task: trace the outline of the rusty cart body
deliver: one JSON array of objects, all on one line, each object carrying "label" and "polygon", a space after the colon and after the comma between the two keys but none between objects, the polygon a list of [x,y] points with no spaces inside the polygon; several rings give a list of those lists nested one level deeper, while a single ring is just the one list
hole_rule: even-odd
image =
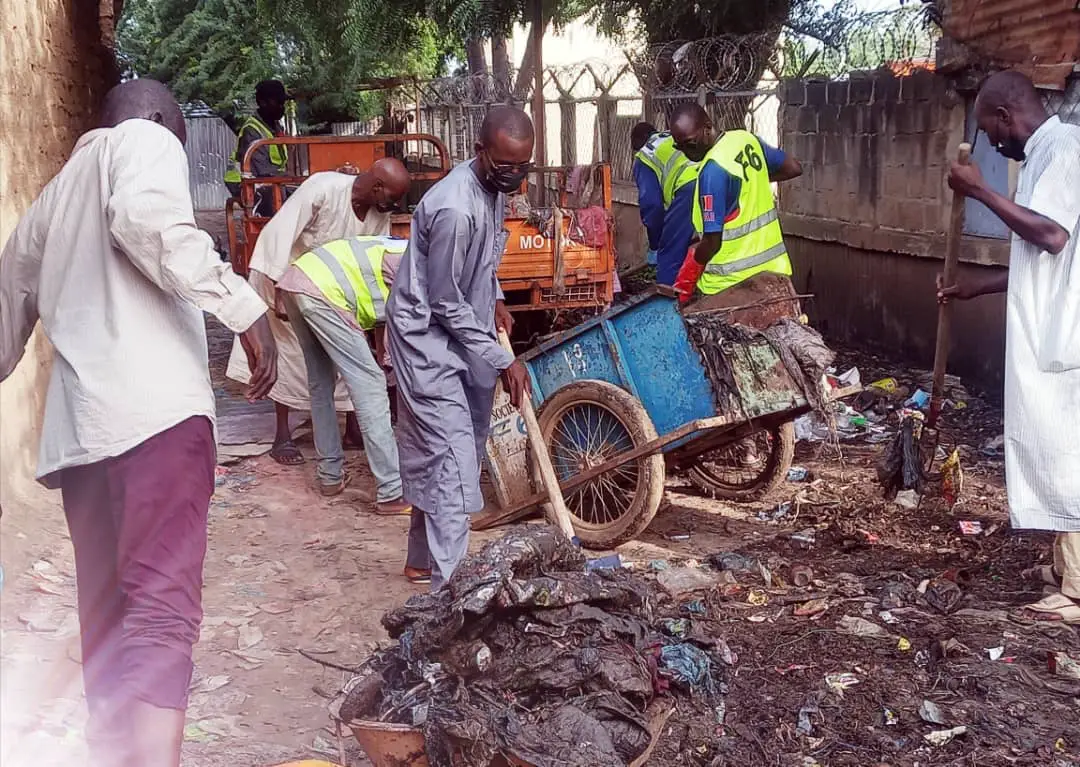
[{"label": "rusty cart body", "polygon": [[[810,409],[806,397],[787,370],[776,349],[765,338],[722,348],[738,392],[718,395],[693,344],[676,299],[671,292],[656,288],[537,346],[521,357],[529,371],[541,431],[580,539],[591,548],[609,548],[634,538],[646,528],[661,506],[666,468],[689,469],[716,496],[738,501],[759,498],[785,479],[794,451],[793,420]],[[501,389],[497,396],[487,449],[490,473],[498,501],[472,520],[474,529],[482,529],[516,519],[547,499],[533,469],[523,423]],[[757,448],[746,454],[748,440]]]},{"label": "rusty cart body", "polygon": [[[544,230],[530,217],[507,214],[505,221],[507,245],[497,274],[511,311],[550,310],[608,306],[614,297],[616,255],[611,211],[613,202],[610,165],[598,164],[589,169],[590,200],[605,211],[605,235],[587,242],[576,236],[574,199],[565,190],[574,168],[546,167],[534,169],[523,189],[532,209],[558,210]],[[315,173],[349,166],[359,172],[367,169],[376,161],[393,153],[395,146],[402,147],[413,184],[404,209],[392,215],[392,235],[408,238],[413,208],[425,191],[451,171],[451,161],[444,144],[431,134],[380,135],[280,137],[253,142],[242,159],[240,194],[226,202],[226,217],[231,261],[236,272],[246,277],[257,238],[271,216],[260,215],[259,194],[269,198],[261,212],[277,212],[291,190]],[[251,173],[251,158],[258,147],[276,145],[288,147],[290,176],[254,178]]]}]

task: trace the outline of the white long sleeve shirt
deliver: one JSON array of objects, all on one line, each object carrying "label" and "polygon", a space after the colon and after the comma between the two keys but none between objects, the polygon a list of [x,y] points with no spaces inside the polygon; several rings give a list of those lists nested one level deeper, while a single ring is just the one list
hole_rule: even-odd
[{"label": "white long sleeve shirt", "polygon": [[[1070,235],[1064,250],[1054,255],[1012,234],[1008,286],[1005,373],[1005,438],[1006,480],[1011,518],[1014,528],[1080,533],[1080,392],[1080,368],[1074,367],[1080,352],[1076,318],[1080,312],[1080,267],[1076,264],[1080,253],[1080,128],[1050,116],[1025,143],[1026,158],[1019,169],[1015,202],[1059,224]],[[1059,354],[1070,363],[1069,369],[1055,370],[1055,359]]]},{"label": "white long sleeve shirt", "polygon": [[52,486],[49,477],[61,469],[93,463],[123,454],[153,436],[195,415],[214,419],[215,407],[209,372],[203,310],[215,315],[234,332],[246,331],[268,308],[258,295],[219,258],[208,235],[196,228],[188,184],[187,158],[179,140],[164,127],[147,120],[127,120],[115,128],[93,130],[80,138],[70,159],[26,212],[0,255],[0,381],[9,376],[23,354],[28,339],[38,319],[55,350],[44,415],[37,476]]},{"label": "white long sleeve shirt", "polygon": [[331,241],[362,235],[389,235],[391,216],[371,207],[363,220],[356,217],[352,205],[352,192],[355,176],[332,171],[313,174],[293,193],[261,231],[255,245],[249,267],[276,282],[280,280],[292,262],[301,255]]}]

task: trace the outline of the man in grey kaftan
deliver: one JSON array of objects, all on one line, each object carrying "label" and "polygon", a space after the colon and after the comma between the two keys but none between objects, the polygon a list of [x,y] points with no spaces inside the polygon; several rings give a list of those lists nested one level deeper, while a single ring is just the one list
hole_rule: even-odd
[{"label": "man in grey kaftan", "polygon": [[[523,181],[532,149],[532,131],[523,112],[504,107],[493,109],[485,121],[488,149],[455,169],[425,194],[414,214],[409,244],[387,305],[387,343],[398,380],[399,404],[397,435],[404,498],[414,506],[406,574],[413,582],[425,582],[429,571],[433,590],[447,581],[468,548],[469,515],[482,509],[480,474],[496,383],[503,372],[521,388],[525,378],[523,365],[499,345],[496,333],[496,302],[502,297],[495,274],[508,237],[503,226],[506,186]],[[507,118],[513,123],[527,124],[527,150],[516,147],[513,126],[508,137],[487,122]],[[500,163],[490,155],[511,159]]]}]

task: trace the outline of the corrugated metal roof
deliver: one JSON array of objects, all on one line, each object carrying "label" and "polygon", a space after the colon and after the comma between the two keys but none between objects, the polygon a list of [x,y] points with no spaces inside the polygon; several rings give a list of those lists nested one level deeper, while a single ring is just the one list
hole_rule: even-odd
[{"label": "corrugated metal roof", "polygon": [[965,45],[977,55],[998,63],[1028,72],[1038,84],[1062,88],[1080,57],[1080,6],[1076,0],[949,0],[943,7],[943,26],[948,36]]}]

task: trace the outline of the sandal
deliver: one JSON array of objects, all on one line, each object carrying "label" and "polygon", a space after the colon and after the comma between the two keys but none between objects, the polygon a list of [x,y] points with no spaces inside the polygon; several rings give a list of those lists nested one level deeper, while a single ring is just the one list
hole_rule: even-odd
[{"label": "sandal", "polygon": [[1052,565],[1042,565],[1023,570],[1020,577],[1025,580],[1035,582],[1044,585],[1054,586],[1058,588],[1062,587],[1062,580],[1061,576],[1057,574]]},{"label": "sandal", "polygon": [[288,466],[292,466],[304,464],[306,460],[294,441],[290,439],[284,442],[274,445],[269,452],[271,458],[281,465]]},{"label": "sandal", "polygon": [[1058,592],[1044,598],[1038,602],[1024,606],[1021,610],[1025,617],[1038,621],[1051,622],[1060,622],[1066,625],[1080,625],[1080,602]]},{"label": "sandal", "polygon": [[430,569],[424,569],[414,568],[406,566],[403,573],[409,582],[418,585],[429,585],[431,582],[432,574]]}]

